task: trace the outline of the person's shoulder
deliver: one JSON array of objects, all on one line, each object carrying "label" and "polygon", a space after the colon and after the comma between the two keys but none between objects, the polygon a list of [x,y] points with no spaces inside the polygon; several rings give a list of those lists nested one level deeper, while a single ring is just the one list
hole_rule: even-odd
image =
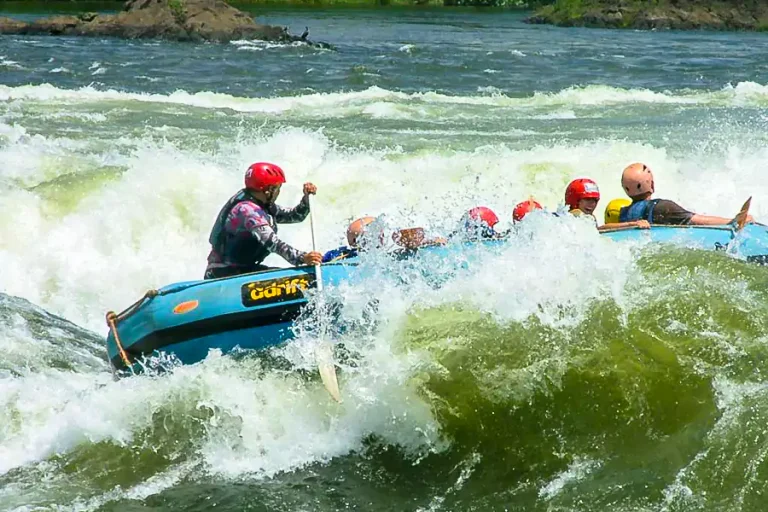
[{"label": "person's shoulder", "polygon": [[595,219],[594,215],[590,213],[585,212],[580,209],[574,209],[569,211],[570,214],[576,217],[582,217],[590,219]]},{"label": "person's shoulder", "polygon": [[261,226],[266,226],[270,225],[270,217],[263,207],[254,202],[249,200],[245,200],[237,205],[232,209],[232,217],[239,219],[243,226],[249,230]]},{"label": "person's shoulder", "polygon": [[232,210],[239,213],[250,214],[261,214],[266,213],[264,208],[258,204],[254,201],[249,199],[245,199],[237,204]]}]

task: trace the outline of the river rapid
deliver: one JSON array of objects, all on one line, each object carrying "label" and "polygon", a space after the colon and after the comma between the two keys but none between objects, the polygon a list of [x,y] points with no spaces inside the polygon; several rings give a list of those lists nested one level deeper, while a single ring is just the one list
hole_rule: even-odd
[{"label": "river rapid", "polygon": [[[298,199],[303,181],[313,181],[320,189],[313,206],[319,246],[327,250],[342,244],[347,223],[357,216],[384,214],[395,227],[424,226],[435,235],[451,231],[465,209],[481,204],[492,207],[508,226],[513,205],[531,195],[554,211],[569,180],[589,175],[600,184],[604,204],[622,194],[618,177],[624,165],[641,160],[655,170],[657,192],[695,211],[732,217],[749,195],[758,220],[768,215],[768,71],[764,34],[588,30],[525,25],[520,13],[445,9],[258,10],[258,19],[336,45],[335,51],[254,41],[208,44],[0,35],[0,511],[277,510],[762,511],[768,498],[768,276],[765,269],[714,253],[613,244],[580,219],[533,216],[514,243],[484,260],[435,289],[415,271],[399,278],[402,269],[380,261],[382,280],[328,290],[345,304],[342,315],[363,323],[363,303],[374,297],[382,304],[373,325],[339,337],[343,404],[330,403],[306,353],[308,339],[261,354],[211,355],[201,364],[114,382],[104,358],[105,311],[125,308],[149,289],[203,276],[211,224],[222,204],[239,188],[246,165],[259,160],[279,162],[289,176],[279,202],[289,205]],[[311,247],[309,223],[281,227],[281,236],[301,249]],[[14,13],[27,18],[50,12]]]}]

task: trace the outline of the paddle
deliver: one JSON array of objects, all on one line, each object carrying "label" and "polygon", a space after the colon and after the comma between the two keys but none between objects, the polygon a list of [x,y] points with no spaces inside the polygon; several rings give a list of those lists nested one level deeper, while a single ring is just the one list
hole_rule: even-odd
[{"label": "paddle", "polygon": [[737,233],[743,229],[746,224],[751,203],[752,197],[750,196],[743,205],[741,209],[738,214],[734,217],[735,227],[734,232]]},{"label": "paddle", "polygon": [[[332,353],[331,345],[325,339],[321,339],[316,349],[315,354],[321,379],[326,389],[334,400],[341,402],[340,393]],[[321,266],[315,265],[317,291],[322,292],[323,288]],[[316,251],[316,245],[314,223],[314,216],[310,206],[310,221],[312,244],[313,251]],[[323,309],[319,307],[318,310]]]}]

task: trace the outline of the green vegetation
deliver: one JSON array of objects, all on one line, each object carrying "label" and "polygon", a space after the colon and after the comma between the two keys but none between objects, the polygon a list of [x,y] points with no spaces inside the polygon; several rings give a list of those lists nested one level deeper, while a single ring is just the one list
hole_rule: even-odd
[{"label": "green vegetation", "polygon": [[[499,7],[529,9],[551,3],[555,0],[231,0],[231,4],[236,7],[250,5],[312,7],[410,7]],[[93,7],[111,10],[119,10],[122,6],[123,0],[47,0],[0,0],[3,10],[23,11],[30,8],[40,10],[55,5],[57,9],[68,8],[65,10],[79,10],[85,5],[89,5],[89,10],[99,10]],[[169,4],[177,15],[183,16],[183,0],[169,0]]]},{"label": "green vegetation", "polygon": [[673,29],[742,30],[765,30],[768,26],[768,0],[710,0],[705,2],[698,0],[557,0],[552,4],[541,8],[528,20],[533,23],[545,23],[563,26],[581,26],[605,28]]},{"label": "green vegetation", "polygon": [[178,23],[183,24],[186,20],[186,10],[184,4],[184,0],[168,0],[168,5],[175,18]]},{"label": "green vegetation", "polygon": [[332,7],[340,6],[359,7],[413,6],[436,7],[496,7],[519,8],[534,8],[553,1],[541,0],[235,0],[233,5],[286,5]]}]

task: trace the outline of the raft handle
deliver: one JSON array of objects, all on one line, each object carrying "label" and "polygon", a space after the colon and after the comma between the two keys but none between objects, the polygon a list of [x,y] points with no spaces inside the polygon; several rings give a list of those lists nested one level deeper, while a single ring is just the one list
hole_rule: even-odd
[{"label": "raft handle", "polygon": [[110,310],[106,315],[106,320],[109,327],[114,337],[119,354],[121,359],[128,369],[132,369],[132,365],[123,347],[119,337],[116,322],[118,318],[117,314]]}]

